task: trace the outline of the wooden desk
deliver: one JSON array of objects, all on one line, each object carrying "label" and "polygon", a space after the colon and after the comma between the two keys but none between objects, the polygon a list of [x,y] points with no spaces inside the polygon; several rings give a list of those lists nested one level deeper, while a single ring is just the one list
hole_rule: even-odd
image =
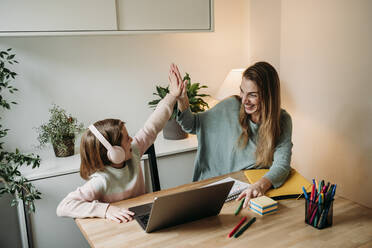
[{"label": "wooden desk", "polygon": [[[334,204],[333,226],[322,230],[316,229],[304,223],[304,200],[280,200],[278,213],[264,217],[260,217],[247,209],[242,210],[238,216],[233,215],[239,203],[234,201],[226,203],[218,216],[211,217],[161,230],[148,234],[140,227],[136,221],[120,224],[104,219],[76,219],[76,223],[92,247],[172,247],[248,247],[295,247],[372,247],[372,209],[366,208],[341,197],[336,197]],[[139,197],[122,201],[114,204],[126,208],[137,205],[151,202],[155,196],[178,192],[199,187],[227,176],[223,176],[153,193],[146,194]],[[227,238],[228,234],[243,216],[257,217],[257,221],[238,238]],[[242,172],[237,172],[229,175],[239,180],[246,181]]]}]

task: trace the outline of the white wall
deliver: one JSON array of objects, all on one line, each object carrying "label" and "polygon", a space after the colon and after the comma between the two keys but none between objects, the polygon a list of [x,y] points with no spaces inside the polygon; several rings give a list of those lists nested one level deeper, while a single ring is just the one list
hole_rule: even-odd
[{"label": "white wall", "polygon": [[[324,179],[338,184],[338,194],[372,208],[371,192],[372,188],[372,102],[370,96],[372,89],[370,73],[372,66],[372,34],[371,30],[372,22],[372,2],[368,0],[351,1],[347,0],[314,0],[310,1],[298,0],[251,0],[250,11],[253,19],[250,24],[250,32],[260,22],[261,29],[256,28],[255,35],[250,35],[251,52],[250,56],[277,63],[278,53],[280,58],[279,69],[281,79],[283,107],[290,112],[293,122],[293,166],[309,179]],[[268,36],[266,23],[276,23],[280,15],[279,27],[275,26],[274,29],[280,29],[280,38],[275,31],[271,33],[272,42],[265,42],[263,38]],[[275,40],[280,40],[278,48]]]},{"label": "white wall", "polygon": [[166,85],[169,65],[172,61],[177,63],[182,71],[190,73],[193,81],[208,85],[207,93],[214,94],[230,69],[248,66],[248,62],[242,52],[245,44],[243,37],[244,33],[244,0],[234,0],[234,4],[227,0],[214,0],[215,31],[206,33],[178,33],[108,36],[56,37],[0,38],[0,48],[12,47],[15,51],[20,64],[14,69],[19,75],[16,85],[20,90],[14,97],[19,104],[4,116],[4,126],[11,129],[6,144],[9,149],[20,148],[24,150],[31,150],[33,145],[37,145],[36,134],[34,128],[47,121],[49,115],[48,110],[53,102],[58,104],[87,125],[95,121],[108,117],[119,118],[126,121],[129,132],[132,136],[143,124],[152,111],[146,104],[155,97],[151,96],[155,89],[155,85]]}]

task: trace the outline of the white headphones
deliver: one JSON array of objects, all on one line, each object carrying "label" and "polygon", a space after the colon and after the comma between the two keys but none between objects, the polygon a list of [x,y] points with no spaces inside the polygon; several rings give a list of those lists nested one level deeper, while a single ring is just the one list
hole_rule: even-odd
[{"label": "white headphones", "polygon": [[89,126],[89,128],[90,130],[101,143],[107,150],[107,155],[109,160],[115,164],[119,164],[125,161],[125,153],[124,149],[120,146],[112,146],[97,129],[93,124]]}]

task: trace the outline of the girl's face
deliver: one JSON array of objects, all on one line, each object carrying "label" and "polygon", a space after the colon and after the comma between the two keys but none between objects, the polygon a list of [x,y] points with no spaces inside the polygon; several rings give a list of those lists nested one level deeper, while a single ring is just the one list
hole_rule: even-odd
[{"label": "girl's face", "polygon": [[123,123],[122,133],[122,137],[121,146],[124,150],[125,152],[125,161],[126,161],[132,158],[132,152],[131,143],[133,139],[129,136],[125,126]]},{"label": "girl's face", "polygon": [[240,96],[242,100],[242,104],[244,104],[244,108],[246,113],[250,115],[257,114],[255,115],[259,114],[260,103],[257,85],[254,82],[243,77],[242,82],[240,88]]}]

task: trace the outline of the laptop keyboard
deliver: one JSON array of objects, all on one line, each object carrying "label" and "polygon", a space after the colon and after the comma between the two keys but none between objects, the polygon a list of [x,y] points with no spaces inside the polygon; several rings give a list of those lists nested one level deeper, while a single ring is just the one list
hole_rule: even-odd
[{"label": "laptop keyboard", "polygon": [[149,219],[150,214],[144,214],[146,215],[138,216],[138,217],[142,222],[146,227]]}]

